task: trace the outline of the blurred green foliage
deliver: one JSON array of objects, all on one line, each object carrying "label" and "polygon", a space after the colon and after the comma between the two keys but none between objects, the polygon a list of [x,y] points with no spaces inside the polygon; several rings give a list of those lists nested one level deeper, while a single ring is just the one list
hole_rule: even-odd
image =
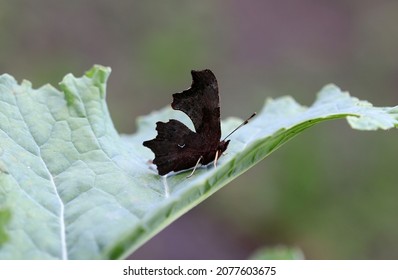
[{"label": "blurred green foliage", "polygon": [[[48,81],[56,85],[67,71],[79,75],[96,63],[111,66],[113,70],[108,89],[108,102],[116,126],[121,133],[132,133],[135,128],[135,118],[171,103],[171,94],[189,87],[191,69],[211,68],[219,79],[221,98],[221,113],[223,117],[232,116],[244,117],[259,109],[266,97],[291,95],[302,104],[308,104],[324,84],[334,82],[357,97],[368,100],[378,106],[397,104],[398,42],[397,25],[398,1],[326,1],[304,0],[292,2],[275,0],[223,1],[128,1],[118,2],[86,0],[79,1],[18,0],[0,2],[0,73],[8,72],[20,80],[27,78],[37,87]],[[300,247],[308,259],[398,259],[398,226],[396,219],[398,191],[394,168],[398,132],[368,133],[353,131],[342,121],[315,127],[290,143],[178,221],[137,252],[135,258],[246,258],[253,250],[262,245],[284,244]],[[185,237],[193,247],[180,245]],[[187,227],[194,228],[189,236]]]},{"label": "blurred green foliage", "polygon": [[250,258],[250,259],[257,260],[303,260],[304,256],[300,249],[296,248],[291,248],[283,246],[274,246],[276,247],[269,248],[267,247],[258,249]]}]

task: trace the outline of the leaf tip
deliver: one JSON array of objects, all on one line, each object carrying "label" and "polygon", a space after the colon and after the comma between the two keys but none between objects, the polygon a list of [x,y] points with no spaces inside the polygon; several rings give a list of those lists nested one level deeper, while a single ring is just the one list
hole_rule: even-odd
[{"label": "leaf tip", "polygon": [[99,81],[101,83],[105,83],[107,80],[111,72],[111,68],[106,66],[98,65],[100,64],[95,64],[92,68],[85,72],[85,76],[89,78],[95,79]]}]

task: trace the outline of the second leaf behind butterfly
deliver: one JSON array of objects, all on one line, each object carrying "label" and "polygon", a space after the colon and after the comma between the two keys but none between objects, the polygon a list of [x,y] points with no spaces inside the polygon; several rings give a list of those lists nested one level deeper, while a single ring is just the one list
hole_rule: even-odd
[{"label": "second leaf behind butterfly", "polygon": [[198,162],[204,165],[213,161],[223,153],[228,147],[229,141],[220,141],[221,135],[219,97],[217,81],[215,75],[209,70],[203,70],[201,71],[191,71],[193,81],[190,88],[180,93],[173,94],[173,101],[171,105],[173,109],[183,111],[193,122],[196,132],[194,132],[178,120],[172,119],[167,123],[161,122],[156,122],[156,129],[158,133],[154,139],[143,142],[143,145],[151,149],[155,155],[153,162],[157,167],[159,175],[164,175],[172,171],[178,171],[188,169],[194,167]]}]

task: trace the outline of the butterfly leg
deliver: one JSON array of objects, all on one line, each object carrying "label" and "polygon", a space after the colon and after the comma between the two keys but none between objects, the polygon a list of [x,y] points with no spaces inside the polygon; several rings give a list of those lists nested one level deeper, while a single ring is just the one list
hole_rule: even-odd
[{"label": "butterfly leg", "polygon": [[219,150],[217,150],[215,155],[214,164],[214,168],[218,167],[217,166],[217,161],[219,157]]},{"label": "butterfly leg", "polygon": [[203,156],[200,156],[195,166],[194,165],[194,169],[192,171],[186,178],[190,178],[194,173],[200,162],[203,158]]}]

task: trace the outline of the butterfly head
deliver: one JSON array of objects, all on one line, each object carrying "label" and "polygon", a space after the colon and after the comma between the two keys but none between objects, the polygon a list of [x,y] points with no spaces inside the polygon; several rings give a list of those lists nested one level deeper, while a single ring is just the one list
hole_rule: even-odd
[{"label": "butterfly head", "polygon": [[230,140],[224,140],[220,141],[218,145],[217,150],[220,155],[226,150],[230,141]]}]

